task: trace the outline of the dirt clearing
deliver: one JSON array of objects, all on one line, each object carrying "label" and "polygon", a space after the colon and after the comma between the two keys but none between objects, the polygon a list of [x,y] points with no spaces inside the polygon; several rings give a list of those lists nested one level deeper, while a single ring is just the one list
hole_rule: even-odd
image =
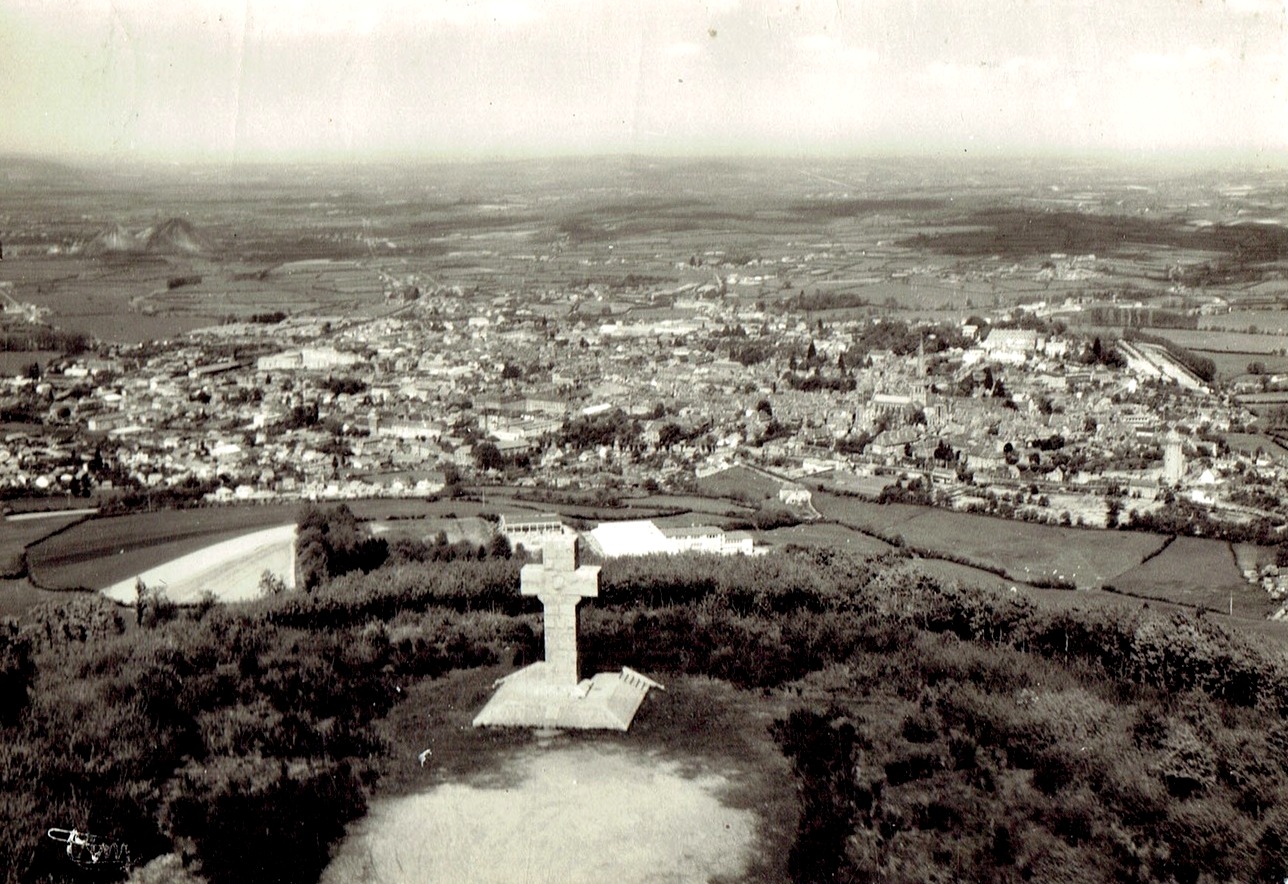
[{"label": "dirt clearing", "polygon": [[655,753],[614,746],[573,745],[522,750],[493,774],[464,783],[445,783],[426,792],[374,802],[367,817],[353,828],[322,879],[323,884],[398,884],[424,881],[535,884],[546,882],[684,882],[737,879],[752,861],[757,818],[751,811],[724,806],[721,799],[730,785],[726,772],[662,758]]}]

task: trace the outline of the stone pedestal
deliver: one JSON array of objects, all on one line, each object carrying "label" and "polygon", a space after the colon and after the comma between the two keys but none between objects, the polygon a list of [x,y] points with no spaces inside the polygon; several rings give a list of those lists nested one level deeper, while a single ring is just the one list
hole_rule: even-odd
[{"label": "stone pedestal", "polygon": [[582,599],[599,595],[599,567],[578,566],[575,537],[553,539],[543,544],[543,562],[522,567],[520,593],[537,597],[543,604],[545,659],[497,681],[497,692],[473,721],[474,726],[505,726],[627,730],[648,690],[661,685],[625,667],[621,673],[602,673],[585,680],[579,680],[577,644],[578,636],[578,606]]}]

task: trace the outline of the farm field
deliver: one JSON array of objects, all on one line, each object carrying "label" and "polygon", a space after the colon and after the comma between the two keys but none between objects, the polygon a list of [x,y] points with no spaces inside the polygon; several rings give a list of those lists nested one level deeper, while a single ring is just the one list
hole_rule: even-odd
[{"label": "farm field", "polygon": [[1258,449],[1276,454],[1288,453],[1269,435],[1261,433],[1231,433],[1225,435],[1226,442],[1232,450],[1251,455],[1256,453]]},{"label": "farm field", "polygon": [[[915,561],[916,570],[951,580],[959,580],[964,584],[1009,589],[1013,586],[1018,595],[1045,609],[1084,611],[1108,608],[1132,611],[1149,608],[1157,612],[1189,611],[1191,602],[1166,598],[1162,593],[1154,597],[1144,598],[1099,588],[1068,590],[1031,587],[971,568],[942,560],[920,559]],[[1271,643],[1276,649],[1288,646],[1288,623],[1265,619],[1263,612],[1250,610],[1255,606],[1241,606],[1236,594],[1233,620],[1226,621],[1225,616],[1228,609],[1228,595],[1225,599],[1226,607],[1217,607],[1214,613],[1240,632]]]},{"label": "farm field", "polygon": [[814,506],[825,519],[829,519],[864,530],[883,534],[892,533],[892,529],[922,514],[926,507],[906,504],[879,504],[859,498],[839,496],[817,491],[813,495]]},{"label": "farm field", "polygon": [[1276,557],[1276,549],[1272,547],[1265,547],[1250,543],[1236,543],[1232,545],[1237,569],[1242,573],[1245,569],[1259,570],[1263,565],[1274,564]]},{"label": "farm field", "polygon": [[798,525],[753,533],[756,538],[777,546],[792,544],[809,547],[829,547],[862,554],[878,554],[888,551],[893,547],[880,540],[839,525],[830,523]]},{"label": "farm field", "polygon": [[1288,357],[1271,354],[1259,354],[1235,353],[1197,348],[1189,348],[1194,352],[1212,360],[1216,369],[1218,378],[1225,380],[1247,377],[1249,364],[1255,361],[1261,363],[1267,375],[1288,372]]},{"label": "farm field", "polygon": [[0,521],[0,574],[12,571],[25,548],[58,530],[87,517],[83,514],[56,514],[34,518],[6,518]]},{"label": "farm field", "polygon": [[784,483],[747,467],[735,466],[696,480],[701,491],[714,497],[736,499],[750,503],[777,499],[778,492]]},{"label": "farm field", "polygon": [[1288,335],[1288,310],[1237,310],[1229,313],[1200,316],[1197,321],[1200,329],[1213,329],[1246,332],[1249,327],[1256,327],[1259,332],[1283,335]]},{"label": "farm field", "polygon": [[32,363],[37,363],[44,367],[49,361],[60,356],[61,352],[53,351],[2,351],[0,355],[0,377],[19,376],[23,374]]},{"label": "farm field", "polygon": [[1265,334],[1251,334],[1244,332],[1164,328],[1142,329],[1150,334],[1166,338],[1182,347],[1209,352],[1224,352],[1240,354],[1274,354],[1288,348],[1288,336]]},{"label": "farm field", "polygon": [[1026,523],[940,509],[897,504],[883,505],[818,493],[814,504],[825,517],[884,534],[898,534],[908,545],[935,554],[961,556],[971,562],[1004,569],[1012,581],[1067,580],[1082,588],[1098,586],[1138,564],[1143,557],[1163,544],[1163,537],[1139,532],[1109,532]]},{"label": "farm field", "polygon": [[476,516],[485,509],[477,502],[460,499],[427,500],[422,499],[365,499],[345,502],[358,519],[370,521],[412,519],[435,517]]},{"label": "farm field", "polygon": [[35,588],[25,579],[0,579],[0,620],[7,618],[22,619],[32,607],[43,602],[67,599],[65,593],[55,593]]},{"label": "farm field", "polygon": [[474,545],[486,545],[491,539],[495,530],[492,523],[476,516],[468,516],[460,518],[442,517],[430,517],[385,521],[379,520],[369,523],[374,535],[390,541],[399,538],[408,538],[420,541],[431,540],[440,530],[444,533],[449,544],[465,541]]},{"label": "farm field", "polygon": [[299,510],[294,504],[269,506],[209,508],[142,513],[88,520],[30,547],[28,554],[32,581],[39,587],[51,589],[99,589],[208,546],[259,529],[296,522]]},{"label": "farm field", "polygon": [[[6,279],[15,282],[19,299],[51,310],[57,325],[65,330],[90,334],[102,340],[127,343],[170,338],[232,318],[245,319],[254,314],[279,310],[295,315],[354,306],[384,304],[378,270],[356,261],[332,261],[287,265],[274,269],[206,257],[149,255],[101,260],[86,256],[20,257],[6,259]],[[185,275],[201,280],[170,289],[167,281]]]},{"label": "farm field", "polygon": [[483,511],[495,513],[512,512],[555,513],[570,519],[579,519],[589,521],[617,521],[653,518],[662,514],[669,514],[674,511],[674,507],[659,507],[643,505],[637,500],[624,500],[621,507],[598,506],[583,504],[528,500],[489,489],[487,493],[487,506]]},{"label": "farm field", "polygon": [[289,589],[295,587],[295,525],[289,524],[241,535],[207,546],[116,582],[102,590],[104,595],[119,603],[131,604],[136,601],[139,581],[146,587],[162,589],[169,600],[177,604],[195,604],[208,593],[221,602],[247,601],[261,596],[260,581],[265,572],[273,574]]},{"label": "farm field", "polygon": [[1050,526],[928,508],[924,513],[900,526],[899,532],[913,547],[951,552],[974,562],[1002,567],[1011,578],[1028,582],[1034,580],[1068,580],[1080,588],[1097,587],[1140,562],[1141,558],[1161,546],[1163,537],[1139,532],[1112,532]]},{"label": "farm field", "polygon": [[1202,538],[1178,537],[1167,549],[1151,560],[1120,574],[1112,580],[1112,586],[1125,593],[1228,612],[1232,601],[1235,617],[1265,618],[1276,606],[1259,587],[1248,583],[1243,577],[1228,544],[1223,541]]},{"label": "farm field", "polygon": [[894,483],[894,478],[883,476],[864,476],[841,472],[833,471],[826,473],[822,473],[812,477],[812,482],[820,487],[830,491],[836,491],[848,494],[857,494],[865,497],[876,498],[885,488]]},{"label": "farm field", "polygon": [[753,509],[728,501],[688,495],[671,495],[659,494],[637,499],[630,503],[645,507],[653,507],[663,510],[671,510],[676,509],[695,514],[706,514],[717,517],[744,516],[752,514]]}]

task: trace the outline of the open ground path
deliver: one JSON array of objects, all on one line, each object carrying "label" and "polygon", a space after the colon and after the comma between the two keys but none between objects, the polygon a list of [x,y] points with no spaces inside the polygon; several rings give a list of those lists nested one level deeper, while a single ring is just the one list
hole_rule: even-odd
[{"label": "open ground path", "polygon": [[678,882],[736,880],[751,861],[757,818],[751,811],[727,807],[720,799],[730,783],[726,772],[666,759],[651,752],[610,745],[538,746],[521,751],[494,773],[463,783],[446,783],[421,793],[376,802],[367,817],[353,828],[322,879],[323,884],[395,884],[426,881],[531,884],[578,882]]}]

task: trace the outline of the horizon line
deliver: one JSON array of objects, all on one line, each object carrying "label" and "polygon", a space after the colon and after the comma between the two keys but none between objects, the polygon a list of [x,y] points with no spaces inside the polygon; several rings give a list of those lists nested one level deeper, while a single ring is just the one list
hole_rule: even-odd
[{"label": "horizon line", "polygon": [[1288,152],[1269,148],[1109,148],[971,149],[873,147],[859,150],[776,151],[696,150],[691,152],[626,150],[502,152],[389,151],[348,152],[334,151],[237,154],[219,153],[85,153],[73,152],[44,154],[27,151],[0,151],[0,160],[33,164],[48,164],[87,168],[160,167],[269,167],[292,166],[364,167],[396,165],[453,166],[602,161],[666,163],[758,163],[894,161],[952,163],[995,162],[1050,163],[1113,163],[1131,166],[1155,164],[1165,166],[1190,165],[1208,167],[1260,165],[1288,169]]}]

